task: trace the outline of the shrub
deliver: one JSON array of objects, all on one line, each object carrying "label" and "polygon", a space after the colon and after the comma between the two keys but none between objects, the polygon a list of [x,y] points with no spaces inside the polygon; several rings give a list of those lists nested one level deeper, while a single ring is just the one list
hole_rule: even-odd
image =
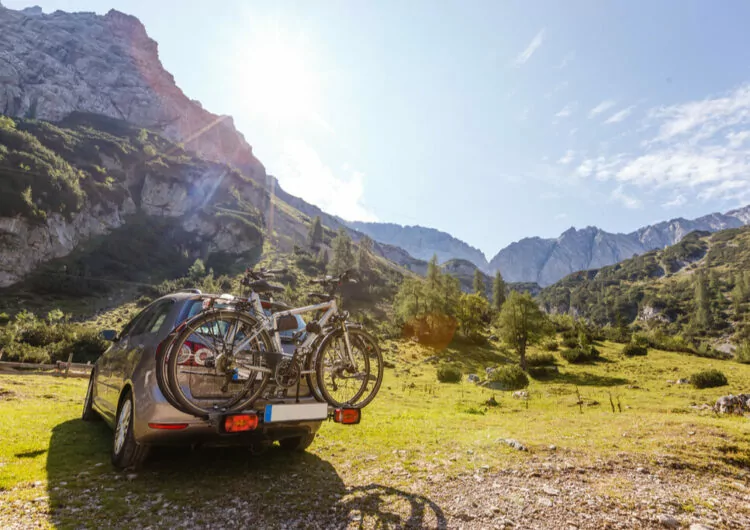
[{"label": "shrub", "polygon": [[735,358],[738,362],[746,364],[750,364],[750,342],[745,341],[741,343],[736,347],[735,352]]},{"label": "shrub", "polygon": [[25,343],[14,342],[4,349],[5,354],[3,357],[3,361],[18,362],[25,362],[39,364],[45,364],[50,362],[50,356],[45,350]]},{"label": "shrub", "polygon": [[647,348],[651,344],[648,336],[642,333],[633,333],[631,337],[631,343],[635,345],[639,346],[643,348]]},{"label": "shrub", "polygon": [[579,345],[578,338],[574,336],[564,336],[562,341],[562,345],[567,348],[572,349],[577,348]]},{"label": "shrub", "polygon": [[537,367],[555,365],[555,358],[552,354],[548,353],[541,353],[539,354],[531,354],[527,355],[526,360],[528,367]]},{"label": "shrub", "polygon": [[541,346],[544,350],[549,351],[557,351],[559,346],[557,341],[553,339],[549,339],[542,342]]},{"label": "shrub", "polygon": [[496,370],[491,374],[490,379],[493,383],[498,383],[503,390],[517,390],[525,388],[529,385],[529,379],[526,373],[517,365],[502,366]]},{"label": "shrub", "polygon": [[721,372],[715,369],[711,369],[700,372],[691,375],[689,380],[694,387],[700,389],[717,387],[727,385],[728,383],[726,376]]},{"label": "shrub", "polygon": [[600,353],[594,346],[590,345],[586,347],[573,348],[561,351],[561,356],[568,362],[573,364],[593,361],[599,358]]},{"label": "shrub", "polygon": [[448,383],[459,383],[462,379],[462,375],[461,371],[457,367],[451,366],[440,366],[437,371],[437,377],[439,382]]},{"label": "shrub", "polygon": [[645,356],[648,352],[648,348],[633,342],[630,342],[623,347],[622,353],[626,356],[630,357],[637,356]]}]

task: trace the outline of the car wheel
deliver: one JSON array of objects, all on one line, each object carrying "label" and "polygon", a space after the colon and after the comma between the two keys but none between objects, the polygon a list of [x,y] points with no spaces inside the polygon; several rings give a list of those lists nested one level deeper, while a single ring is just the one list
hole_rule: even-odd
[{"label": "car wheel", "polygon": [[92,370],[83,407],[82,418],[83,421],[95,421],[102,420],[100,416],[93,408],[95,376],[95,371]]},{"label": "car wheel", "polygon": [[148,446],[136,442],[133,430],[133,425],[134,411],[132,394],[128,389],[121,399],[118,408],[112,452],[112,464],[119,469],[136,469],[141,465],[148,455]]},{"label": "car wheel", "polygon": [[287,451],[296,451],[301,452],[306,450],[313,442],[316,436],[316,433],[308,433],[308,434],[296,437],[280,439],[279,444],[281,448]]}]

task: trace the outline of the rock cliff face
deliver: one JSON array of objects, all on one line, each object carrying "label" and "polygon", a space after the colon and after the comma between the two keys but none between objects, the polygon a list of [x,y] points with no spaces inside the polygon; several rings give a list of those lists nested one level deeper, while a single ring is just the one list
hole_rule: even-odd
[{"label": "rock cliff face", "polygon": [[37,8],[16,11],[0,7],[0,113],[12,116],[58,121],[73,111],[91,112],[127,121],[135,125],[153,130],[210,160],[233,165],[259,182],[265,183],[265,170],[242,135],[236,130],[230,117],[215,115],[203,109],[199,103],[191,100],[176,86],[172,75],[164,69],[159,59],[157,43],[151,39],[138,19],[114,10],[102,16],[91,13],[67,13],[60,11],[45,15]]}]

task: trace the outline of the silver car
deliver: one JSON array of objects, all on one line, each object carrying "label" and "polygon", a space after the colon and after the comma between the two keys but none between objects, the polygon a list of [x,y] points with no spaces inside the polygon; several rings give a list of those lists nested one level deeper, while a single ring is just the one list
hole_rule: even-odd
[{"label": "silver car", "polygon": [[[103,418],[115,431],[111,454],[113,465],[118,468],[136,468],[146,459],[150,446],[178,444],[247,445],[260,450],[277,440],[283,449],[303,451],[312,443],[321,424],[329,416],[328,406],[314,399],[303,377],[300,387],[298,400],[296,388],[290,389],[288,398],[267,398],[254,402],[252,411],[245,411],[257,425],[247,432],[226,432],[221,418],[210,421],[186,414],[173,407],[164,396],[157,381],[155,360],[158,349],[173,329],[202,309],[202,300],[198,290],[167,295],[153,302],[130,321],[119,334],[111,330],[103,331],[102,336],[113,343],[96,362],[92,371],[84,404],[82,417],[86,422]],[[283,348],[295,347],[286,343]],[[269,395],[277,395],[272,388]]]}]

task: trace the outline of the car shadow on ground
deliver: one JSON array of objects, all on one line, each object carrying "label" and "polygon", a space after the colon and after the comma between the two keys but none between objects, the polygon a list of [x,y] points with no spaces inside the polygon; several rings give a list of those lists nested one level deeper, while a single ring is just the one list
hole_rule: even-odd
[{"label": "car shadow on ground", "polygon": [[113,433],[103,424],[72,420],[54,426],[47,458],[48,489],[52,522],[63,527],[129,527],[154,526],[158,514],[158,527],[192,526],[197,528],[219,526],[312,528],[354,528],[447,528],[446,518],[441,508],[427,497],[385,485],[344,483],[351,464],[344,450],[336,450],[328,460],[311,453],[289,453],[275,446],[259,456],[244,448],[192,448],[187,447],[155,448],[143,468],[136,471],[117,472],[110,464],[108,455]]}]

